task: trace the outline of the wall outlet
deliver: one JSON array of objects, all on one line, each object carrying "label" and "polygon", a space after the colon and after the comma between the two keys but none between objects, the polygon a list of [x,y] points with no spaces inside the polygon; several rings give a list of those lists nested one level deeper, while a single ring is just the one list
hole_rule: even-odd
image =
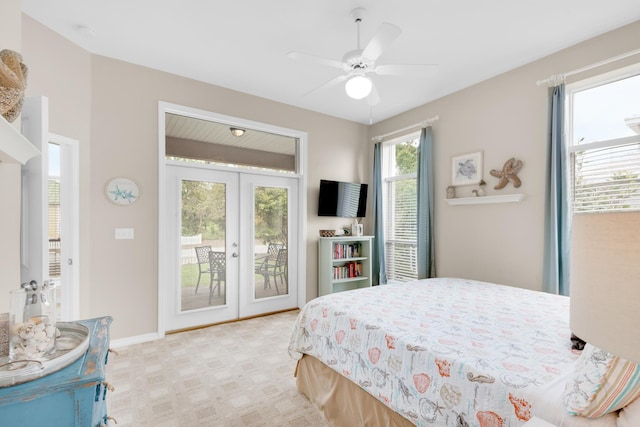
[{"label": "wall outlet", "polygon": [[134,239],[134,229],[132,228],[116,228],[115,231],[115,239]]}]

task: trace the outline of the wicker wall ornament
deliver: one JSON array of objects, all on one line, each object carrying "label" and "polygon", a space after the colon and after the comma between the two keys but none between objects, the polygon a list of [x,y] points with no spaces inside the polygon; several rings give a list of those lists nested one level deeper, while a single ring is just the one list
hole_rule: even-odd
[{"label": "wicker wall ornament", "polygon": [[20,54],[14,51],[8,50],[2,50],[0,53],[0,113],[8,122],[12,122],[19,116],[23,104],[27,78],[28,69],[22,62],[22,58]]}]

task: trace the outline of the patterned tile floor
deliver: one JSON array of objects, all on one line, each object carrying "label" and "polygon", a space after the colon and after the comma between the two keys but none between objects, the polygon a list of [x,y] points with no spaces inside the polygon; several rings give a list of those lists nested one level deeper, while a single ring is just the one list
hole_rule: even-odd
[{"label": "patterned tile floor", "polygon": [[116,388],[108,396],[109,415],[115,419],[118,427],[135,426],[173,427],[212,426],[329,426],[321,414],[306,398],[297,392],[293,375],[296,363],[286,354],[289,336],[298,311],[283,313],[169,335],[163,339],[118,349],[119,356],[111,355],[107,367],[107,381]]}]

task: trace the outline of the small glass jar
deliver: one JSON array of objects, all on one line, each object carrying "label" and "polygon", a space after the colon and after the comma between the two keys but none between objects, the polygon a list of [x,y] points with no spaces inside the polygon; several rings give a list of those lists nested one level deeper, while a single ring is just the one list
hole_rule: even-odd
[{"label": "small glass jar", "polygon": [[451,199],[456,197],[456,191],[455,186],[448,186],[446,189],[446,197],[447,199]]},{"label": "small glass jar", "polygon": [[20,289],[10,292],[11,300],[10,323],[10,336],[9,357],[11,361],[19,361],[34,360],[41,361],[50,359],[56,350],[55,342],[58,331],[56,327],[57,311],[55,286],[45,282],[41,287],[33,280],[30,284],[26,284]]}]

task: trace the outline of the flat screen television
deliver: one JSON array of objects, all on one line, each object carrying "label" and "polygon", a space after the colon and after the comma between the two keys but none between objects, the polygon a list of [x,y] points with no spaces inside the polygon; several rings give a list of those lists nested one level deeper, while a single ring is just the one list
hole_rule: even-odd
[{"label": "flat screen television", "polygon": [[327,180],[321,180],[320,184],[318,208],[318,216],[326,216],[356,218],[365,217],[366,211],[367,194],[368,184],[353,183]]}]

